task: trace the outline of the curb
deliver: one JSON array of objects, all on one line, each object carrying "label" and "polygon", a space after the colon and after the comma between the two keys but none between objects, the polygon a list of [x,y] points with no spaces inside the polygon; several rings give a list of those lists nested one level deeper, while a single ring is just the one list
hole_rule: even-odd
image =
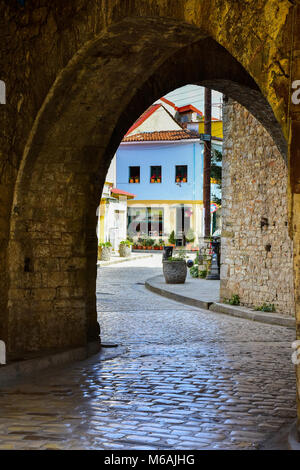
[{"label": "curb", "polygon": [[22,378],[29,376],[35,373],[52,367],[65,365],[66,364],[86,359],[93,355],[98,354],[101,350],[101,343],[96,341],[89,343],[85,346],[72,349],[60,352],[13,363],[11,364],[0,366],[0,383],[2,386],[5,382]]},{"label": "curb", "polygon": [[231,305],[220,303],[213,303],[208,309],[216,313],[220,313],[227,314],[232,316],[237,317],[268,324],[282,326],[286,327],[295,328],[296,324],[294,319],[270,313],[264,312],[260,312],[249,309],[245,307],[229,306]]},{"label": "curb", "polygon": [[110,261],[98,261],[97,264],[98,267],[102,267],[111,265],[121,263],[128,261],[133,261],[139,259],[143,259],[153,257],[153,253],[151,254],[150,254],[135,256],[123,258],[118,259]]},{"label": "curb", "polygon": [[194,299],[162,289],[152,285],[151,280],[155,278],[151,278],[145,282],[145,287],[149,290],[157,294],[170,299],[187,305],[196,307],[209,310],[209,308],[212,304],[212,302],[207,302],[196,299]]},{"label": "curb", "polygon": [[148,279],[145,283],[145,287],[149,290],[157,294],[170,299],[187,305],[204,309],[217,313],[225,314],[241,318],[259,322],[274,325],[295,328],[296,324],[295,320],[292,318],[285,317],[271,313],[255,311],[245,307],[229,306],[231,305],[215,302],[203,301],[199,299],[194,299],[153,285],[152,283],[158,276]]}]

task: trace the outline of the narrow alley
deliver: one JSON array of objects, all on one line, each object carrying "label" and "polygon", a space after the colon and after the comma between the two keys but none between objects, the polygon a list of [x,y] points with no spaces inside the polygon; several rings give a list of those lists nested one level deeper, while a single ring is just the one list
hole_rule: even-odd
[{"label": "narrow alley", "polygon": [[29,379],[0,388],[1,406],[0,427],[1,449],[202,449],[256,449],[286,424],[295,419],[296,411],[295,403],[296,397],[294,367],[291,361],[291,346],[295,333],[292,329],[253,322],[186,306],[161,297],[146,290],[143,284],[147,279],[161,273],[161,255],[155,255],[151,258],[135,260],[98,269],[97,299],[102,342],[107,345],[118,344],[118,348],[104,348],[103,352],[84,361],[43,372]]}]

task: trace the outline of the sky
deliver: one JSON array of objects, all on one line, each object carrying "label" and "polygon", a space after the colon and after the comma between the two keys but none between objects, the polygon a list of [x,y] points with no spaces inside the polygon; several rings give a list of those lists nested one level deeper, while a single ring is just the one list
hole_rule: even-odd
[{"label": "sky", "polygon": [[[164,96],[174,103],[178,107],[190,104],[194,105],[197,108],[204,114],[204,87],[199,86],[195,85],[186,85],[171,92]],[[213,90],[212,93],[212,116],[218,119],[221,118],[221,114],[222,106],[221,108],[222,98],[222,94],[218,92]]]}]

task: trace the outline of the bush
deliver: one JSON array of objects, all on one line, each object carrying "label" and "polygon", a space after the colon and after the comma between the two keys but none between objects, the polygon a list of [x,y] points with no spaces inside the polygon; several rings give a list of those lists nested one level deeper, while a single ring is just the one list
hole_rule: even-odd
[{"label": "bush", "polygon": [[195,265],[190,268],[190,273],[193,278],[198,278],[199,276],[199,274],[198,265]]},{"label": "bush", "polygon": [[274,304],[268,304],[264,303],[262,306],[258,307],[255,308],[256,311],[271,312],[276,312],[276,309]]},{"label": "bush", "polygon": [[195,238],[195,234],[193,230],[190,228],[187,233],[186,236],[186,241],[191,243],[194,242]]},{"label": "bush", "polygon": [[175,235],[175,231],[173,230],[171,233],[169,238],[168,241],[171,245],[175,245],[176,243]]},{"label": "bush", "polygon": [[201,279],[205,279],[207,275],[207,270],[203,270],[199,272],[199,276]]},{"label": "bush", "polygon": [[121,240],[120,245],[125,245],[131,247],[129,246],[133,245],[133,242],[127,239],[127,240],[122,241]]},{"label": "bush", "polygon": [[185,250],[179,250],[179,251],[175,253],[173,257],[168,258],[168,261],[181,261],[186,259],[186,255]]},{"label": "bush", "polygon": [[112,247],[112,244],[109,242],[103,242],[105,243],[101,242],[98,246],[102,248],[105,247]]},{"label": "bush", "polygon": [[236,306],[240,305],[240,299],[239,295],[235,294],[234,293],[230,299],[226,299],[225,297],[224,302],[225,303]]}]

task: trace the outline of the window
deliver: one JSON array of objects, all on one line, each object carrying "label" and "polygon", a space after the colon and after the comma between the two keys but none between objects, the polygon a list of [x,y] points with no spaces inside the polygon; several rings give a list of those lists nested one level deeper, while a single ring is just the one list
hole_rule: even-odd
[{"label": "window", "polygon": [[140,183],[140,167],[138,166],[130,166],[129,169],[129,183]]},{"label": "window", "polygon": [[128,207],[128,233],[130,237],[138,235],[141,236],[145,236],[156,237],[163,236],[163,232],[164,210],[161,208],[134,208]]},{"label": "window", "polygon": [[162,179],[162,175],[161,166],[151,166],[150,177],[150,183],[161,183]]},{"label": "window", "polygon": [[188,169],[187,165],[177,165],[176,168],[175,178],[175,182],[180,183],[186,183],[187,181],[188,173]]}]

